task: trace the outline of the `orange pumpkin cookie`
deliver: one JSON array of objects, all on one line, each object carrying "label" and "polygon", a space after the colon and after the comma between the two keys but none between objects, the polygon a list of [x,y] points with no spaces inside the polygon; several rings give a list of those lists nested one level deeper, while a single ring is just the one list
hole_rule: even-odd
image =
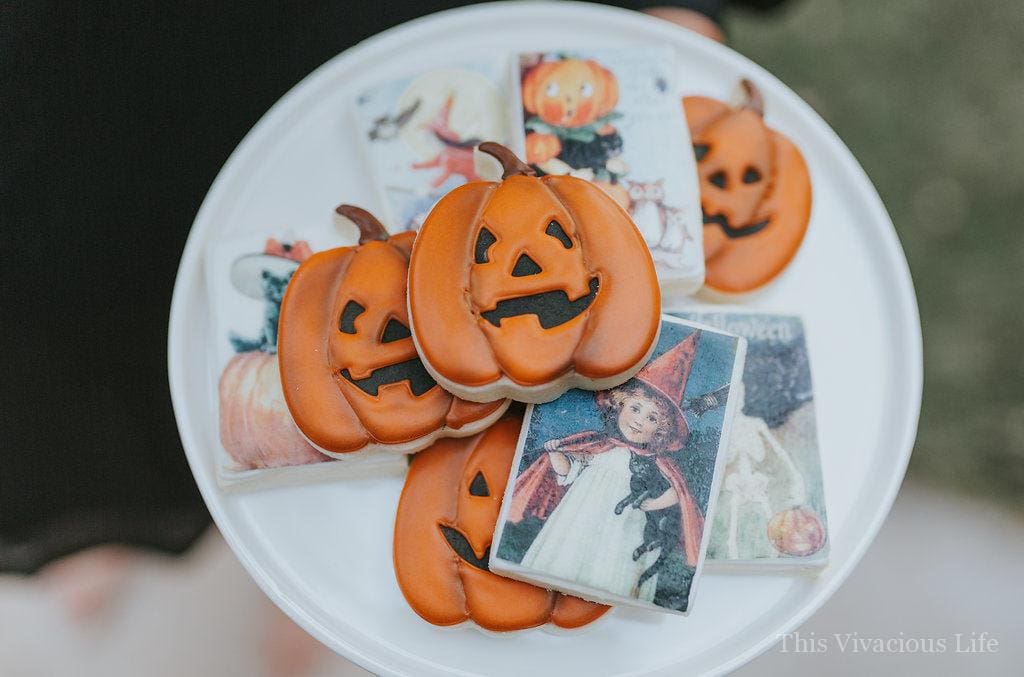
[{"label": "orange pumpkin cookie", "polygon": [[434,207],[420,230],[413,249],[409,274],[409,314],[414,340],[426,368],[442,386],[464,399],[484,401],[507,397],[526,402],[548,402],[572,387],[597,390],[613,387],[629,379],[647,361],[657,341],[660,324],[660,294],[653,261],[643,240],[627,213],[599,187],[571,176],[536,176],[532,169],[499,144],[483,143],[480,150],[497,158],[505,169],[502,182],[472,182],[452,190]]},{"label": "orange pumpkin cookie", "polygon": [[413,458],[398,507],[394,541],[394,563],[397,582],[412,609],[431,624],[449,626],[471,620],[489,631],[514,631],[550,623],[563,628],[575,628],[588,624],[605,613],[609,608],[490,573],[488,559],[494,530],[515,451],[522,420],[521,415],[507,415],[486,431],[469,439],[441,441]]},{"label": "orange pumpkin cookie", "polygon": [[707,286],[723,292],[746,292],[764,285],[777,276],[794,257],[803,239],[810,217],[812,194],[809,172],[800,151],[786,137],[764,125],[764,99],[751,81],[743,79],[741,83],[745,96],[737,107],[706,97],[685,97],[683,103],[697,160],[704,222],[704,243]]},{"label": "orange pumpkin cookie", "polygon": [[480,404],[461,401],[442,389],[423,368],[410,336],[406,304],[406,279],[414,232],[404,232],[389,238],[383,226],[372,215],[357,207],[342,205],[336,211],[360,227],[360,245],[319,252],[302,263],[291,279],[282,302],[279,323],[278,350],[282,386],[289,411],[305,437],[320,450],[336,458],[345,458],[353,452],[386,451],[410,453],[423,449],[440,436],[468,436],[485,428],[498,418],[508,406],[507,400]]}]

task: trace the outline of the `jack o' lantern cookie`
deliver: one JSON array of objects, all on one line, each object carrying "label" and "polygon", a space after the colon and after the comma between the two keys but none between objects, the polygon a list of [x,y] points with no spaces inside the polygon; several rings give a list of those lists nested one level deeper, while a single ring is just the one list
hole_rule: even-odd
[{"label": "jack o' lantern cookie", "polygon": [[399,504],[394,537],[394,564],[397,581],[408,603],[418,615],[434,625],[449,626],[471,620],[484,629],[502,632],[526,629],[550,623],[567,630],[585,625],[603,615],[609,608],[490,573],[488,559],[492,536],[516,448],[522,417],[509,414],[475,437],[457,440],[442,440],[413,458]]},{"label": "jack o' lantern cookie", "polygon": [[442,389],[422,366],[411,339],[406,304],[407,269],[414,233],[406,232],[390,237],[377,219],[357,206],[341,205],[336,211],[358,225],[361,235],[358,246],[336,248],[315,254],[300,265],[290,282],[281,305],[278,344],[281,381],[288,408],[299,429],[314,446],[335,458],[349,458],[352,452],[388,451],[411,454],[430,445],[439,436],[469,436],[487,427],[507,409],[508,401],[477,403],[461,401]]},{"label": "jack o' lantern cookie", "polygon": [[628,379],[644,365],[654,348],[660,327],[660,294],[653,261],[643,239],[627,213],[597,186],[572,176],[535,176],[535,171],[499,144],[483,143],[478,149],[500,160],[504,171],[501,182],[474,181],[452,190],[432,210],[417,235],[409,268],[409,314],[414,341],[427,369],[442,386],[466,400],[485,401],[503,397],[533,403],[550,401],[572,387],[594,390],[613,387]]},{"label": "jack o' lantern cookie", "polygon": [[784,269],[795,255],[803,239],[810,218],[812,191],[809,173],[801,153],[790,140],[764,124],[764,99],[753,83],[745,79],[741,81],[744,97],[737,107],[706,97],[693,96],[682,99],[690,130],[700,178],[701,203],[704,216],[704,244],[707,286],[715,290],[734,293],[751,291],[768,283]]}]

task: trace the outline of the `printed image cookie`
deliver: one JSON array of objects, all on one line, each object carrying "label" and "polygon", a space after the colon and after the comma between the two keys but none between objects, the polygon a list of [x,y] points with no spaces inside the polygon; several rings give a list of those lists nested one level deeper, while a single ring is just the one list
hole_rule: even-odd
[{"label": "printed image cookie", "polygon": [[502,632],[520,630],[548,624],[567,629],[582,627],[605,614],[607,607],[495,575],[487,568],[492,536],[515,451],[523,416],[507,414],[490,428],[472,438],[442,440],[413,458],[399,504],[394,537],[394,564],[397,581],[408,603],[417,614],[433,625],[452,626],[471,620],[486,630]]},{"label": "printed image cookie", "polygon": [[735,335],[666,316],[654,357],[634,378],[617,388],[596,392],[573,390],[551,403],[528,407],[494,535],[489,569],[501,575],[597,602],[684,615],[691,610],[710,536],[705,519],[714,513],[727,458],[731,427],[739,402],[730,394],[741,380],[747,341]]},{"label": "printed image cookie", "polygon": [[473,181],[450,192],[431,210],[414,244],[409,271],[409,315],[413,337],[427,371],[446,389],[465,399],[482,402],[504,397],[526,402],[547,402],[573,387],[591,390],[613,387],[627,380],[645,364],[657,341],[660,324],[660,294],[654,264],[643,239],[627,213],[603,191],[591,183],[571,176],[536,176],[534,170],[497,143],[483,143],[478,149],[502,162],[502,182]]},{"label": "printed image cookie", "polygon": [[741,83],[744,99],[735,107],[714,99],[698,96],[684,97],[683,105],[689,126],[698,167],[704,224],[705,284],[714,290],[735,293],[751,291],[770,282],[786,267],[795,255],[804,237],[811,213],[812,189],[807,166],[798,148],[783,135],[764,124],[764,98],[751,81],[744,79]]},{"label": "printed image cookie", "polygon": [[[230,355],[220,373],[218,384],[218,413],[221,445],[227,456],[220,470],[219,479],[236,478],[271,468],[278,469],[319,463],[331,460],[311,446],[296,427],[286,405],[281,387],[277,351],[277,334],[280,304],[289,280],[302,261],[313,254],[309,244],[305,239],[290,242],[268,237],[261,251],[232,256],[230,266],[217,254],[228,246],[210,252],[208,285],[231,295],[220,304],[211,304],[211,312],[221,328],[216,352],[224,353],[230,345]],[[237,330],[227,329],[237,317],[237,309],[246,307],[248,298],[261,304],[258,317],[243,313],[244,322]]]},{"label": "printed image cookie", "polygon": [[541,175],[570,175],[597,184],[626,210],[649,247],[665,296],[694,294],[704,283],[703,231],[697,173],[686,123],[680,116],[675,54],[666,44],[616,48],[606,47],[519,53],[512,66],[513,89],[510,103],[516,146],[524,148],[526,161]]},{"label": "printed image cookie", "polygon": [[281,305],[278,336],[278,350],[282,386],[289,410],[302,434],[318,449],[336,458],[347,458],[354,452],[388,451],[411,454],[428,446],[440,436],[469,436],[489,426],[510,404],[505,400],[477,403],[462,401],[441,388],[423,367],[411,339],[406,304],[406,286],[408,262],[414,233],[406,232],[390,237],[377,219],[357,206],[341,205],[336,212],[358,225],[361,235],[358,246],[336,248],[314,254],[299,266],[289,283]]}]

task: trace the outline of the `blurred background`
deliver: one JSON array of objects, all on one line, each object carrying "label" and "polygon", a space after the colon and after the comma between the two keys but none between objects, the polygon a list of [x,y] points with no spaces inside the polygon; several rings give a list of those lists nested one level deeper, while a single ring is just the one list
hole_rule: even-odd
[{"label": "blurred background", "polygon": [[925,390],[919,433],[908,476],[913,480],[985,498],[1009,509],[1019,509],[1024,492],[1024,361],[1017,355],[1024,324],[1024,233],[1018,224],[1024,205],[1024,5],[1013,0],[987,0],[973,4],[946,0],[859,1],[809,0],[789,3],[771,14],[732,12],[726,18],[730,46],[759,63],[788,84],[820,113],[857,157],[879,191],[899,234],[915,283],[924,334]]},{"label": "blurred background", "polygon": [[[1024,555],[1024,365],[1018,344],[1024,328],[1024,229],[1017,223],[1024,210],[1024,7],[1019,0],[987,0],[970,4],[952,0],[798,0],[767,13],[731,8],[722,17],[728,45],[769,69],[810,103],[849,146],[879,190],[898,231],[915,281],[925,339],[925,392],[918,439],[904,488],[877,541],[844,587],[800,631],[807,634],[857,633],[866,637],[923,637],[986,632],[1000,641],[998,652],[985,655],[787,655],[776,648],[744,669],[744,674],[930,674],[936,672],[1019,673],[1024,656],[1014,596]],[[77,603],[89,622],[80,622],[50,578],[0,575],[0,675],[75,674],[98,675],[229,675],[284,674],[307,653],[301,633],[294,634],[241,568],[212,527],[182,557],[112,552],[111,561],[129,558],[97,610],[88,596]],[[206,141],[217,144],[215,161],[190,177],[197,200],[181,207],[189,222],[220,162],[265,109],[303,75],[335,52],[326,41],[320,53],[295,71],[274,71],[276,91],[246,103],[235,130]],[[314,651],[312,674],[357,674],[362,672],[342,659]],[[288,640],[269,665],[257,647],[277,631]]]}]

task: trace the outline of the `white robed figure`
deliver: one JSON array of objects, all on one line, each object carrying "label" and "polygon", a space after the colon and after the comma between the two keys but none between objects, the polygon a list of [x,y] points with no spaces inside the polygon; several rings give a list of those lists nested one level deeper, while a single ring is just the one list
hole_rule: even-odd
[{"label": "white robed figure", "polygon": [[[619,516],[614,514],[614,508],[622,498],[630,493],[629,448],[622,445],[588,459],[557,451],[558,440],[552,440],[545,447],[551,456],[559,485],[570,487],[524,556],[522,564],[554,576],[619,595],[652,601],[656,590],[657,575],[649,578],[636,590],[636,585],[644,571],[656,560],[658,553],[652,550],[634,561],[632,553],[642,540],[646,520],[644,512],[655,508],[655,504],[665,507],[677,501],[671,488],[662,499],[647,499],[638,509],[628,505]],[[634,403],[628,406],[648,407],[648,403]]]},{"label": "white robed figure", "polygon": [[[648,512],[676,506],[681,512],[681,530],[671,546],[679,545],[689,566],[696,566],[703,529],[703,517],[675,460],[667,454],[682,449],[688,436],[688,425],[680,405],[700,332],[696,332],[652,362],[623,386],[596,394],[606,426],[604,431],[589,431],[546,442],[541,456],[518,477],[508,520],[518,523],[526,514],[545,518],[544,525],[525,553],[520,564],[546,575],[615,595],[653,601],[657,587],[657,573],[642,580],[645,572],[662,556],[661,548],[638,553],[638,547],[643,543]],[[656,495],[637,496],[637,501],[623,501],[636,493],[631,483],[630,459],[634,455],[650,458],[669,487]]]}]

